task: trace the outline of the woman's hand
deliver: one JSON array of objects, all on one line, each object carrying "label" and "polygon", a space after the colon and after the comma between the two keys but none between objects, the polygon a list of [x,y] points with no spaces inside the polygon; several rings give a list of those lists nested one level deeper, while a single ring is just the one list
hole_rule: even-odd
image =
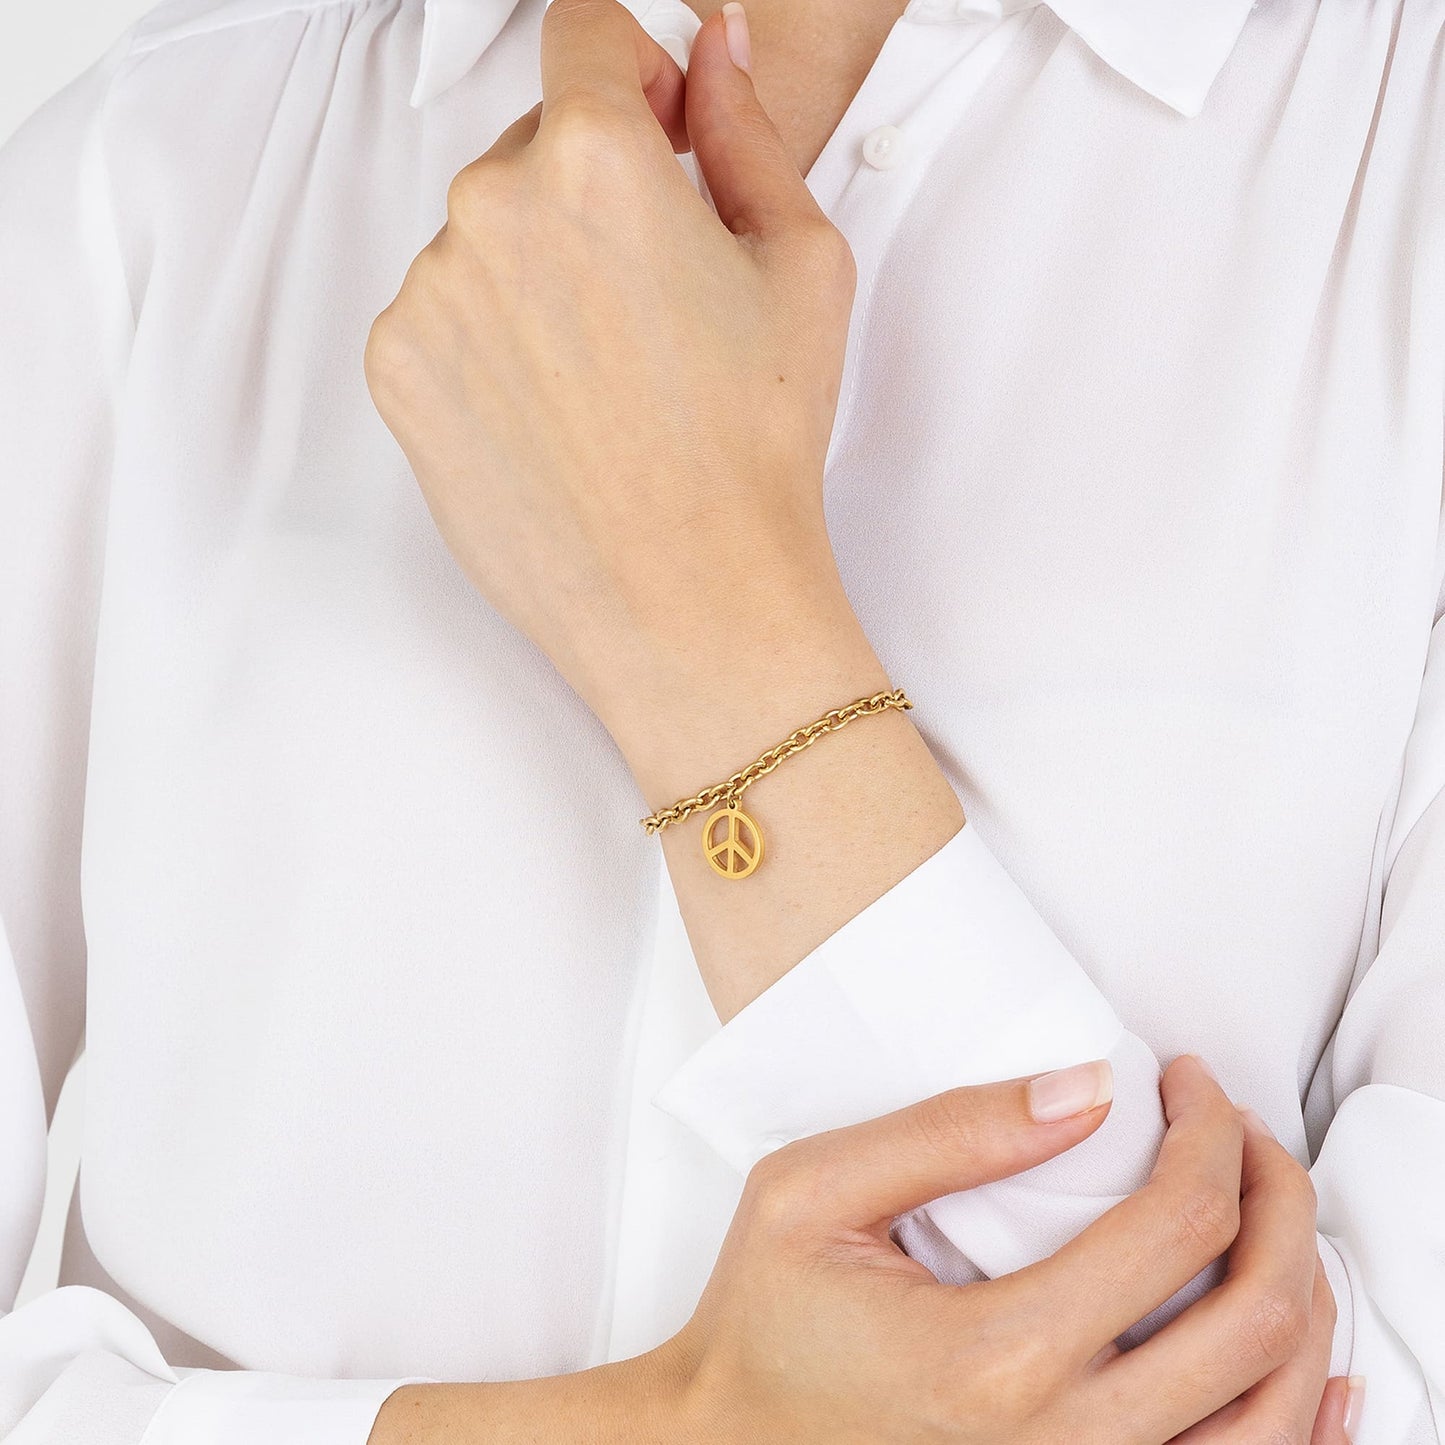
[{"label": "woman's hand", "polygon": [[[430,1445],[473,1437],[491,1442],[624,1440],[636,1445],[1002,1445],[1157,1445],[1174,1440],[1255,1445],[1264,1439],[1338,1445],[1344,1396],[1334,1383],[1320,1404],[1333,1304],[1320,1288],[1308,1178],[1269,1136],[1252,1131],[1197,1060],[1172,1063],[1161,1085],[1170,1128],[1150,1180],[1052,1257],[1000,1279],[959,1287],[941,1284],[889,1238],[895,1217],[929,1200],[1031,1168],[1088,1137],[1105,1118],[1111,1080],[1106,1062],[1032,1080],[956,1089],[874,1120],[795,1141],[757,1164],[693,1318],[674,1338],[644,1355],[566,1376],[501,1384],[406,1386],[393,1393],[378,1417],[369,1445]],[[1146,1343],[1122,1355],[1112,1341],[1227,1251],[1228,1278]]]},{"label": "woman's hand", "polygon": [[[1337,1309],[1321,1258],[1315,1252],[1309,1316],[1300,1345],[1293,1357],[1223,1409],[1176,1437],[1174,1445],[1252,1445],[1256,1441],[1297,1442],[1301,1445],[1349,1445],[1358,1416],[1363,1381],[1328,1376]],[[1247,1132],[1241,1183],[1245,1193],[1265,1186],[1273,1174],[1279,1191],[1298,1195],[1295,1229],[1288,1247],[1296,1262],[1296,1282],[1307,1265],[1306,1253],[1315,1247],[1313,1188],[1306,1171],[1283,1148],[1255,1111],[1241,1110]],[[1232,1270],[1245,1246],[1237,1244],[1230,1261]]]},{"label": "woman's hand", "polygon": [[[704,21],[693,40],[687,77],[618,0],[553,0],[542,19],[542,100],[451,183],[447,223],[414,260],[395,299],[373,322],[364,360],[375,403],[408,457],[444,539],[483,596],[545,652],[614,738],[650,812],[734,772],[827,709],[894,686],[842,588],[823,517],[823,472],[838,394],[856,271],[847,243],[817,205],[744,72],[729,59],[721,14]],[[765,782],[768,863],[741,889],[719,879],[698,845],[703,819],[659,835],[699,970],[722,1019],[730,1016],[947,840],[964,822],[957,795],[907,715],[892,709],[801,754]],[[717,214],[699,194],[674,152],[691,143]]]},{"label": "woman's hand", "polygon": [[[784,1445],[935,1442],[1157,1445],[1214,1416],[1212,1440],[1308,1439],[1324,1383],[1311,1309],[1333,1317],[1317,1290],[1313,1195],[1306,1173],[1269,1137],[1244,1129],[1240,1116],[1196,1060],[1173,1063],[1162,1082],[1169,1131],[1151,1180],[1049,1259],[1009,1276],[961,1288],[944,1286],[890,1243],[891,1218],[935,1197],[1012,1173],[1091,1131],[1100,1111],[1030,1128],[1022,1084],[958,1090],[867,1124],[798,1141],[764,1160],[751,1174],[740,1209],[694,1318],[673,1344],[684,1357],[692,1439],[727,1445],[761,1438]],[[1122,1355],[1112,1341],[1228,1250],[1229,1277],[1146,1344]]]},{"label": "woman's hand", "polygon": [[1351,1382],[1343,1377],[1327,1378],[1337,1309],[1322,1263],[1317,1260],[1311,1315],[1306,1337],[1295,1357],[1220,1411],[1174,1438],[1170,1445],[1251,1445],[1263,1441],[1301,1445],[1350,1445],[1352,1420]]},{"label": "woman's hand", "polygon": [[[822,518],[822,471],[836,406],[856,272],[849,246],[816,204],[745,74],[728,60],[721,15],[708,18],[695,38],[687,77],[617,0],[553,0],[542,21],[542,100],[452,181],[446,225],[414,260],[395,299],[373,322],[364,364],[375,404],[410,460],[442,535],[477,589],[545,651],[614,735],[655,729],[657,698],[700,703],[732,664],[820,642],[829,631],[853,629]],[[673,152],[690,141],[718,213],[694,189]]]},{"label": "woman's hand", "polygon": [[[875,664],[841,590],[822,516],[822,469],[834,417],[855,277],[847,244],[818,208],[743,74],[728,63],[720,16],[697,32],[687,79],[616,0],[554,0],[543,21],[543,100],[453,181],[446,225],[419,255],[367,340],[365,370],[376,404],[411,462],[444,538],[479,591],[546,652],[622,745],[656,736],[660,697],[682,716],[709,718],[717,677],[831,647],[850,676]],[[940,1285],[887,1240],[891,1215],[1046,1159],[1092,1132],[1103,1111],[1048,1125],[1027,1121],[1022,1084],[956,1092],[879,1121],[792,1144],[754,1171],[715,1276],[687,1329],[645,1359],[557,1381],[467,1388],[467,1421],[502,1441],[507,1410],[530,1432],[549,1400],[576,1402],[579,1421],[614,1400],[632,1439],[677,1396],[685,1424],[668,1415],[658,1439],[812,1441],[1162,1441],[1198,1425],[1220,1441],[1279,1413],[1285,1395],[1303,1412],[1314,1317],[1313,1198],[1283,1169],[1261,1168],[1240,1204],[1242,1132],[1229,1101],[1190,1064],[1165,1076],[1171,1127],[1155,1178],[1051,1259],[1007,1278],[958,1290]],[[1231,1279],[1140,1349],[1119,1357],[1110,1342],[1233,1243]],[[718,212],[710,212],[674,158],[690,141]],[[439,1395],[398,1391],[409,1410]],[[1309,1234],[1309,1267],[1292,1243]]]}]

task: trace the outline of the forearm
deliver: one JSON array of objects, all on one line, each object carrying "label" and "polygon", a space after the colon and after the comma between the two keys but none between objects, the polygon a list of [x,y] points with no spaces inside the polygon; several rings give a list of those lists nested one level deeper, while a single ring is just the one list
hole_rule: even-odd
[{"label": "forearm", "polygon": [[368,1445],[534,1445],[545,1440],[550,1445],[674,1445],[690,1427],[686,1419],[684,1377],[679,1347],[670,1343],[647,1354],[566,1375],[493,1383],[439,1383],[402,1386],[383,1403],[368,1439]]},{"label": "forearm", "polygon": [[[756,873],[736,882],[714,875],[699,846],[697,815],[661,833],[684,924],[724,1027],[667,1079],[652,1101],[698,1133],[744,1174],[774,1138],[794,1139],[854,1123],[951,1088],[1109,1057],[1116,1078],[1112,1114],[1094,1139],[1029,1174],[931,1202],[920,1219],[905,1222],[904,1247],[948,1283],[1014,1272],[1050,1253],[1147,1180],[1164,1134],[1157,1058],[1122,1023],[1082,967],[963,819],[963,809],[909,714],[889,710],[825,735],[749,788],[742,801],[768,833],[764,862]],[[706,693],[683,681],[662,692],[668,714],[655,729],[616,730],[650,807],[665,805],[723,777],[828,707],[909,680],[886,675],[851,611],[815,603],[777,614],[807,619],[788,632],[782,624],[750,663],[718,664],[711,694],[722,704],[714,717]],[[1215,1281],[1212,1269],[1167,1303],[1137,1333],[1143,1339]]]},{"label": "forearm", "polygon": [[[710,868],[699,843],[705,816],[696,813],[658,833],[685,926],[712,1002],[724,1023],[955,834],[965,821],[960,803],[907,711],[887,709],[826,734],[748,787],[741,806],[755,814],[766,836],[765,860],[746,879],[724,879]],[[800,726],[853,699],[909,682],[888,677],[842,592],[831,580],[814,585],[803,598],[779,599],[768,631],[742,621],[718,638],[661,668],[642,705],[620,703],[609,721],[651,810],[664,807],[732,774]]]}]

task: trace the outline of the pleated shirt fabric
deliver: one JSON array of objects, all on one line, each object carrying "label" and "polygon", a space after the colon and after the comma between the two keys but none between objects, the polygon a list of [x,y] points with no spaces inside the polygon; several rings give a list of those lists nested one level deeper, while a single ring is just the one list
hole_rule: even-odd
[{"label": "pleated shirt fabric", "polygon": [[[644,802],[611,739],[547,660],[465,583],[367,392],[360,357],[370,323],[444,219],[447,181],[540,98],[538,0],[166,0],[0,147],[0,1304],[11,1305],[38,1225],[49,1111],[82,1044],[87,1058],[84,1148],[60,1284],[0,1317],[0,1438],[39,1445],[364,1445],[381,1400],[403,1380],[497,1380],[571,1371],[650,1348],[688,1319],[751,1164],[774,1146],[958,1085],[1109,1055],[1120,1087],[1100,1134],[1043,1170],[906,1215],[898,1235],[944,1279],[997,1274],[1047,1253],[1145,1178],[1160,1139],[1159,1066],[1198,1051],[1311,1169],[1339,1317],[1333,1366],[1369,1377],[1360,1445],[1436,1445],[1445,1416],[1445,466],[1445,0],[910,0],[806,182],[853,247],[859,278],[824,496],[847,595],[969,815],[964,829],[723,1027],[706,1001]],[[684,66],[699,19],[680,0],[627,0]]]}]

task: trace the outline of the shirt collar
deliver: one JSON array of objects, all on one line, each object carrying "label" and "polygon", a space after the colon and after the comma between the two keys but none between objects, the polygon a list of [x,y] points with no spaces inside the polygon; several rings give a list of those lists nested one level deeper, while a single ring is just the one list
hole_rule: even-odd
[{"label": "shirt collar", "polygon": [[1048,0],[1049,7],[1105,62],[1136,85],[1186,117],[1199,115],[1210,87],[1233,50],[1256,0]]},{"label": "shirt collar", "polygon": [[[1232,51],[1255,0],[1046,0],[1047,6],[1114,70],[1182,115],[1192,117],[1201,111],[1207,92]],[[420,62],[409,104],[421,107],[462,78],[483,54],[517,6],[520,0],[424,0]],[[638,16],[652,8],[657,0],[622,0]],[[980,0],[980,9],[1002,8],[1002,0]]]}]

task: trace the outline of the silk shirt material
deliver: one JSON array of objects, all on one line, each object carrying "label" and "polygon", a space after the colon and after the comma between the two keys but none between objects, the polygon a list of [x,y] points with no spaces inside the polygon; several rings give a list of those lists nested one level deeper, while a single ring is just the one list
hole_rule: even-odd
[{"label": "silk shirt material", "polygon": [[[0,1437],[34,1445],[364,1445],[381,1400],[403,1380],[493,1380],[571,1371],[654,1346],[687,1320],[752,1162],[779,1143],[950,1087],[1109,1055],[1119,1093],[1099,1135],[1039,1171],[905,1215],[898,1237],[944,1279],[997,1274],[1050,1251],[1145,1177],[1160,1139],[1159,1065],[1196,1050],[1314,1172],[1322,1252],[1340,1305],[1333,1368],[1368,1376],[1362,1445],[1436,1442],[1445,1412],[1445,564],[1445,0],[1056,0],[1052,5],[911,0],[806,181],[853,247],[860,277],[826,479],[826,514],[849,598],[970,817],[957,835],[722,1028],[703,993],[644,803],[610,738],[542,655],[463,581],[364,385],[367,328],[444,218],[447,181],[539,98],[538,0],[172,0],[153,9],[0,151],[0,1302],[11,1303],[37,1226],[49,1110],[83,1042],[89,1079],[81,1175],[59,1287],[0,1318]],[[643,25],[684,63],[699,21],[680,0],[628,0]]]}]

